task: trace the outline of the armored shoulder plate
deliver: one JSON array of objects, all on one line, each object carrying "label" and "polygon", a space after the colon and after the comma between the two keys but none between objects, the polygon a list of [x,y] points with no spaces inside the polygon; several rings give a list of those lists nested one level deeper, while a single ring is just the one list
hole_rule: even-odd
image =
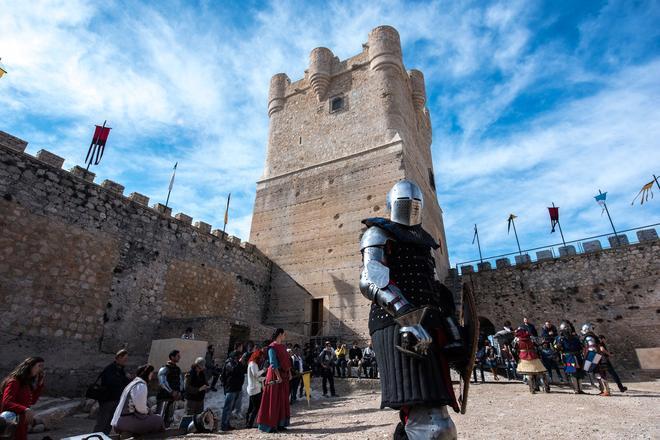
[{"label": "armored shoulder plate", "polygon": [[393,238],[388,232],[381,228],[376,226],[370,226],[365,232],[362,237],[360,243],[360,249],[361,251],[368,247],[377,246],[384,246],[388,240],[393,240]]}]

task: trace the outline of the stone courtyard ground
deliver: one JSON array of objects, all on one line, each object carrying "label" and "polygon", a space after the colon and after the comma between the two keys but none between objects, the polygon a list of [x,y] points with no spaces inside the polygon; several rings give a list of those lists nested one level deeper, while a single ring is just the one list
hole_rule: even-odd
[{"label": "stone courtyard ground", "polygon": [[[610,398],[599,397],[597,388],[584,387],[588,395],[574,396],[567,387],[553,387],[552,393],[531,395],[524,383],[503,381],[472,385],[468,413],[463,416],[452,414],[460,439],[550,439],[569,438],[577,440],[592,439],[660,439],[660,380],[627,384],[629,390],[625,393],[614,392]],[[398,418],[397,411],[379,410],[378,382],[369,380],[357,381],[336,380],[339,398],[324,398],[319,394],[320,381],[314,378],[311,407],[304,400],[292,406],[292,425],[286,434],[264,434],[254,430],[238,430],[226,433],[187,435],[187,440],[216,438],[239,439],[386,439],[390,438]],[[93,420],[73,416],[57,430],[30,436],[30,440],[40,440],[45,434],[54,439],[89,432],[93,426]],[[221,405],[222,392],[211,394],[206,406],[216,409]],[[240,422],[235,421],[236,426],[242,426]]]}]

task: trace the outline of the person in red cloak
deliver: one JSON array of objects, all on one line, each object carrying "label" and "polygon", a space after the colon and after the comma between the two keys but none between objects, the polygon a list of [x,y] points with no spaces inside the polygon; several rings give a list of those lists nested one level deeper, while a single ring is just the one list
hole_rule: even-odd
[{"label": "person in red cloak", "polygon": [[44,384],[44,359],[37,357],[30,357],[25,360],[16,367],[2,382],[0,389],[2,392],[2,400],[0,404],[0,412],[5,411],[15,412],[19,418],[19,422],[15,432],[14,440],[27,440],[28,427],[34,422],[34,412],[29,408],[36,403],[41,394]]},{"label": "person in red cloak", "polygon": [[286,346],[282,344],[286,337],[286,333],[281,327],[275,330],[272,338],[273,342],[268,347],[268,353],[269,365],[264,385],[260,409],[257,418],[257,423],[259,430],[271,433],[281,431],[286,431],[290,422],[289,381],[291,377],[291,359],[286,350]]}]

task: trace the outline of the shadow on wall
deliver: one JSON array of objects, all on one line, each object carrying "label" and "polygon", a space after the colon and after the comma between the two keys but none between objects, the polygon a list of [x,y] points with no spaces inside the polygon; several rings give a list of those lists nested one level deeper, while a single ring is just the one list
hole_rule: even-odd
[{"label": "shadow on wall", "polygon": [[[338,306],[339,316],[330,313],[332,322],[336,322],[335,326],[330,327],[333,336],[337,337],[343,342],[349,343],[355,340],[367,343],[369,338],[368,331],[365,326],[365,333],[361,334],[355,331],[354,327],[350,327],[344,322],[348,321],[355,323],[361,321],[368,322],[368,318],[370,309],[370,305],[367,299],[363,297],[358,287],[343,280],[331,274],[338,301]],[[356,274],[356,280],[359,275],[360,274]]]}]

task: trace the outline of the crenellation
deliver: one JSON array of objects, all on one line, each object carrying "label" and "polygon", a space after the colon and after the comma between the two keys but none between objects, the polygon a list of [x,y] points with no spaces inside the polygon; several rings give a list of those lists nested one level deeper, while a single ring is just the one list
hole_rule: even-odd
[{"label": "crenellation", "polygon": [[[491,322],[496,329],[500,329],[505,320],[510,320],[517,326],[525,316],[538,326],[548,319],[556,325],[562,319],[570,319],[576,326],[588,321],[596,324],[596,332],[608,335],[608,344],[617,355],[617,362],[626,368],[634,370],[640,367],[635,349],[660,347],[660,334],[657,330],[657,315],[660,308],[660,298],[657,285],[658,267],[657,263],[660,259],[660,240],[646,242],[596,251],[589,251],[566,258],[546,259],[529,264],[510,266],[498,265],[498,269],[491,271],[462,271],[460,277],[455,269],[451,271],[445,283],[456,291],[465,282],[470,283],[474,290],[479,316]],[[641,331],[640,325],[647,326],[649,331]]]},{"label": "crenellation", "polygon": [[81,167],[77,165],[72,168],[71,168],[69,172],[73,175],[86,181],[90,182],[94,182],[95,177],[96,175],[92,172]]},{"label": "crenellation", "polygon": [[131,200],[137,203],[146,206],[150,205],[149,204],[149,197],[146,196],[142,194],[136,192],[132,192],[128,197],[130,201]]},{"label": "crenellation", "polygon": [[205,222],[201,221],[197,221],[194,223],[194,227],[207,234],[210,234],[212,226],[209,224]]},{"label": "crenellation", "polygon": [[173,217],[176,219],[184,223],[189,225],[193,223],[192,222],[193,218],[183,213],[178,213]]},{"label": "crenellation", "polygon": [[0,147],[5,147],[21,153],[24,152],[28,144],[28,142],[0,130]]},{"label": "crenellation", "polygon": [[119,195],[123,195],[125,187],[122,185],[118,183],[108,179],[106,179],[101,183],[101,187]]},{"label": "crenellation", "polygon": [[[262,325],[273,265],[252,245],[233,237],[221,240],[211,235],[203,235],[200,227],[210,233],[210,225],[197,221],[198,228],[172,217],[161,203],[148,208],[148,198],[135,192],[128,197],[110,190],[111,184],[97,185],[73,173],[51,167],[34,157],[0,146],[0,188],[12,194],[12,198],[0,198],[0,248],[11,251],[0,253],[0,331],[3,335],[0,348],[5,355],[0,360],[0,372],[4,373],[39,345],[45,358],[58,357],[58,365],[69,373],[48,385],[53,393],[79,395],[84,384],[90,383],[111,354],[121,347],[128,347],[135,362],[145,362],[151,339],[180,336],[181,328],[176,323],[198,319],[201,325],[195,332],[198,338],[226,347],[231,324],[237,321],[250,327],[250,336],[257,340],[273,329]],[[21,317],[33,315],[35,306],[44,311],[37,318],[26,321]],[[25,273],[31,274],[27,283]]]},{"label": "crenellation", "polygon": [[41,148],[37,153],[35,158],[47,164],[56,168],[62,168],[64,163],[65,159],[55,154]]},{"label": "crenellation", "polygon": [[171,207],[163,205],[164,204],[159,203],[155,203],[152,207],[155,211],[168,217],[171,217],[172,209]]}]

